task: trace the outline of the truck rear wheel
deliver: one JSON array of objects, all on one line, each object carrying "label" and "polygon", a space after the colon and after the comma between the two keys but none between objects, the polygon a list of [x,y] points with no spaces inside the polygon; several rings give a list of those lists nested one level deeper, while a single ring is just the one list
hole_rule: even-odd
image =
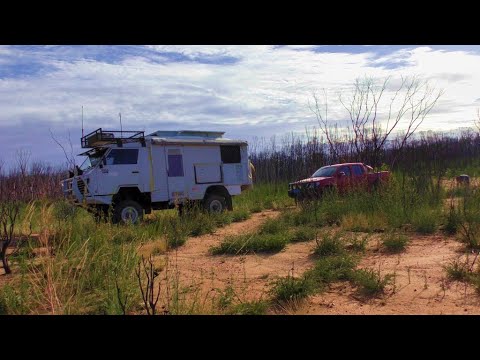
[{"label": "truck rear wheel", "polygon": [[210,213],[219,213],[223,212],[227,208],[226,199],[222,196],[215,194],[211,194],[207,196],[207,197],[204,201],[203,208],[204,206],[204,210]]},{"label": "truck rear wheel", "polygon": [[125,223],[123,224],[131,223],[135,224],[141,221],[143,217],[143,209],[141,205],[137,202],[133,200],[123,200],[119,204],[115,206],[113,220],[114,223]]}]

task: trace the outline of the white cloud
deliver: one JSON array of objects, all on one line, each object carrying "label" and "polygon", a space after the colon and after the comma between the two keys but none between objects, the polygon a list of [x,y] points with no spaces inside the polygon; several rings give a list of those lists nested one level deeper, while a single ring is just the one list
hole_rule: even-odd
[{"label": "white cloud", "polygon": [[[169,45],[147,47],[159,55],[153,59],[142,53],[113,63],[85,59],[79,55],[74,61],[35,53],[30,56],[45,65],[54,66],[52,71],[20,78],[0,76],[0,128],[33,118],[44,119],[59,127],[78,126],[81,106],[85,107],[85,124],[92,129],[99,126],[117,127],[119,111],[129,128],[143,128],[152,131],[179,123],[189,127],[202,128],[204,124],[229,127],[244,134],[267,136],[294,131],[303,131],[306,124],[317,125],[314,117],[307,106],[313,90],[329,89],[329,106],[332,116],[342,118],[345,114],[337,100],[336,94],[349,88],[354,79],[365,75],[379,77],[419,74],[446,91],[438,104],[438,108],[424,124],[425,129],[435,127],[445,129],[461,126],[474,116],[474,104],[480,93],[480,56],[472,52],[435,50],[425,47],[399,50],[387,55],[373,57],[375,47],[368,47],[364,53],[334,53],[307,51],[312,46],[198,46],[176,46]],[[0,65],[6,58],[10,61],[19,49],[1,46],[0,51]],[[230,57],[238,60],[234,62],[210,63],[194,61],[203,57]],[[183,54],[192,61],[172,61],[164,52]],[[401,68],[377,66],[384,63],[401,64]],[[28,52],[21,51],[22,58],[28,57]],[[226,134],[233,137],[237,134]]]}]

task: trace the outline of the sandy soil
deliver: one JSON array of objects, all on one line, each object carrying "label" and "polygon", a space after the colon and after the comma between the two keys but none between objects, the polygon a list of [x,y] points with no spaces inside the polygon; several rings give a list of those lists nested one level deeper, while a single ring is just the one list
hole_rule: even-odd
[{"label": "sandy soil", "polygon": [[[438,234],[427,236],[411,235],[410,243],[406,251],[398,255],[387,254],[381,251],[375,238],[371,239],[368,248],[359,266],[365,268],[380,269],[381,274],[395,274],[394,286],[387,287],[385,295],[379,298],[365,300],[356,295],[355,289],[348,283],[337,283],[324,293],[311,296],[295,308],[287,308],[284,312],[290,314],[480,314],[480,297],[471,286],[467,286],[462,283],[447,281],[444,267],[453,260],[465,256],[462,245],[453,238]],[[156,255],[155,260],[156,264],[164,266],[166,260],[169,264],[168,268],[169,274],[177,274],[182,287],[194,287],[200,290],[204,297],[231,286],[241,301],[264,299],[268,297],[267,292],[275,278],[285,276],[293,270],[295,275],[299,275],[314,265],[314,259],[311,255],[315,245],[314,241],[288,245],[283,251],[275,254],[252,254],[240,256],[222,255],[211,255],[208,250],[222,241],[225,236],[239,234],[253,231],[268,219],[279,216],[279,211],[269,210],[254,214],[244,222],[234,223],[219,229],[212,234],[189,238],[184,245],[163,255]],[[0,275],[0,286],[7,281],[7,277]],[[165,267],[161,273],[165,274]]]},{"label": "sandy soil", "polygon": [[224,255],[212,255],[208,253],[211,247],[219,244],[225,236],[243,233],[257,229],[266,219],[277,217],[281,212],[270,210],[260,213],[252,214],[252,218],[240,223],[235,223],[219,229],[213,234],[189,238],[185,245],[169,253],[170,268],[177,270],[181,284],[200,284],[204,291],[219,289],[224,289],[228,286],[232,286],[239,297],[243,300],[255,300],[264,297],[272,280],[278,276],[286,276],[293,268],[294,274],[300,274],[313,265],[313,260],[310,256],[314,243],[305,243],[289,244],[283,251],[273,254],[252,254],[240,256]]},{"label": "sandy soil", "polygon": [[[441,235],[421,236],[411,236],[410,245],[404,253],[397,255],[387,254],[379,250],[377,241],[372,238],[367,252],[358,267],[380,269],[381,274],[395,274],[394,285],[387,287],[385,295],[379,298],[366,300],[356,295],[355,289],[348,283],[336,283],[325,293],[312,296],[294,309],[286,309],[286,313],[299,314],[480,314],[480,297],[471,286],[466,286],[462,283],[447,281],[444,266],[463,255],[462,245],[453,238]],[[186,245],[169,254],[170,263],[176,268],[182,283],[193,282],[200,285],[204,291],[224,288],[228,285],[232,286],[243,300],[265,299],[272,280],[279,276],[286,276],[292,269],[297,276],[314,265],[314,260],[311,254],[315,245],[314,241],[289,245],[282,251],[276,254],[266,255],[255,254],[240,256],[211,256],[208,251],[210,247],[216,245],[227,235],[242,233],[256,229],[268,218],[279,216],[279,211],[266,211],[259,214],[255,214],[249,220],[224,227],[213,234],[189,239]]]},{"label": "sandy soil", "polygon": [[480,314],[480,297],[471,286],[466,286],[462,283],[447,281],[444,266],[448,264],[453,260],[463,256],[462,245],[452,238],[448,238],[438,235],[432,236],[413,236],[406,252],[398,255],[390,255],[377,251],[370,250],[360,263],[360,267],[367,268],[380,269],[381,274],[395,274],[394,286],[389,286],[384,296],[378,299],[366,300],[359,298],[350,284],[344,283],[335,284],[329,291],[323,294],[313,296],[300,307],[296,313],[301,314]]}]

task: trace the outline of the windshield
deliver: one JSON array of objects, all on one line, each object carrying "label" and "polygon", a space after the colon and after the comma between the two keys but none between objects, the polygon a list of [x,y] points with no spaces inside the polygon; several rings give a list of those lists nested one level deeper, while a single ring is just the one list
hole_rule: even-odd
[{"label": "windshield", "polygon": [[97,166],[97,165],[101,160],[107,149],[103,149],[96,152],[86,157],[85,161],[84,161],[80,167],[80,169],[84,171],[90,168],[93,168]]},{"label": "windshield", "polygon": [[314,177],[331,177],[335,173],[337,168],[333,166],[327,166],[319,169],[311,176]]}]

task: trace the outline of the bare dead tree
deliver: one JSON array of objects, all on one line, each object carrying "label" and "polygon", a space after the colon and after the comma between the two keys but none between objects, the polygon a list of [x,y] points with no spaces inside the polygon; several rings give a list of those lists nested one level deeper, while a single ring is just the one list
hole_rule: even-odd
[{"label": "bare dead tree", "polygon": [[125,315],[127,314],[127,310],[128,298],[129,298],[128,294],[124,294],[124,296],[122,296],[122,291],[120,286],[118,282],[118,275],[119,274],[115,273],[115,282],[117,298],[120,307],[122,311],[122,314]]},{"label": "bare dead tree", "polygon": [[[156,307],[159,299],[160,293],[160,281],[158,284],[158,290],[156,298],[154,293],[155,287],[155,280],[159,275],[154,265],[152,256],[145,260],[142,255],[142,260],[138,264],[138,266],[135,270],[141,292],[144,305],[148,315],[156,315]],[[146,284],[144,285],[142,281],[141,270],[142,265],[146,278]]]},{"label": "bare dead tree", "polygon": [[7,250],[12,244],[14,240],[14,232],[20,208],[20,203],[6,186],[3,182],[0,186],[0,241],[1,245],[0,250],[0,255],[5,273],[10,275],[11,269],[8,262]]},{"label": "bare dead tree", "polygon": [[380,131],[377,120],[378,106],[387,85],[389,78],[386,79],[380,88],[376,88],[373,78],[365,78],[364,80],[356,79],[353,88],[353,94],[350,100],[346,104],[342,98],[342,93],[339,97],[340,102],[347,111],[349,115],[351,124],[351,128],[353,132],[353,143],[355,148],[357,161],[372,144],[378,144],[381,129]]},{"label": "bare dead tree", "polygon": [[373,166],[379,166],[379,155],[393,131],[397,129],[400,124],[405,125],[405,129],[400,141],[399,154],[409,139],[423,122],[425,118],[435,105],[439,98],[443,93],[443,89],[436,92],[434,88],[430,86],[428,80],[421,80],[416,76],[410,77],[402,77],[399,85],[392,89],[392,95],[384,108],[382,99],[391,80],[390,76],[384,79],[381,85],[377,85],[377,81],[372,78],[357,79],[354,84],[352,96],[345,102],[340,94],[340,102],[347,111],[349,115],[354,137],[355,146],[358,157],[370,155]]},{"label": "bare dead tree", "polygon": [[[380,165],[380,156],[393,132],[398,129],[401,124],[405,129],[399,143],[398,152],[399,154],[407,142],[423,122],[442,94],[443,90],[436,91],[430,84],[428,80],[422,80],[416,76],[402,77],[399,85],[388,91],[391,81],[390,76],[381,81],[369,77],[355,79],[351,92],[346,96],[340,92],[339,101],[348,114],[350,121],[348,128],[352,134],[351,142],[356,160],[360,161],[368,157],[372,165],[376,166]],[[328,118],[328,101],[326,92],[324,89],[324,103],[320,102],[316,94],[313,94],[314,106],[309,108],[315,113],[321,131],[325,136],[329,145],[331,153],[337,158],[339,153],[336,129]],[[385,101],[387,92],[391,94],[390,99]]]},{"label": "bare dead tree", "polygon": [[16,156],[17,168],[19,171],[21,176],[24,178],[28,175],[28,166],[31,155],[31,151],[24,149],[20,150],[17,150]]},{"label": "bare dead tree", "polygon": [[321,131],[325,136],[329,147],[329,151],[333,159],[337,159],[338,157],[336,133],[335,134],[336,127],[329,122],[328,113],[328,98],[326,89],[323,89],[323,102],[321,102],[319,98],[315,92],[313,94],[314,105],[309,104],[310,110],[315,114],[319,127]]},{"label": "bare dead tree", "polygon": [[475,120],[474,118],[474,124],[479,133],[480,133],[480,108],[477,108],[477,116]]},{"label": "bare dead tree", "polygon": [[70,154],[68,154],[66,149],[64,145],[55,137],[51,129],[49,129],[51,136],[51,137],[56,144],[61,148],[64,154],[68,168],[76,169],[75,168],[76,164],[75,157],[73,151],[73,147],[71,139],[70,132],[68,132],[68,141],[70,149]]}]

